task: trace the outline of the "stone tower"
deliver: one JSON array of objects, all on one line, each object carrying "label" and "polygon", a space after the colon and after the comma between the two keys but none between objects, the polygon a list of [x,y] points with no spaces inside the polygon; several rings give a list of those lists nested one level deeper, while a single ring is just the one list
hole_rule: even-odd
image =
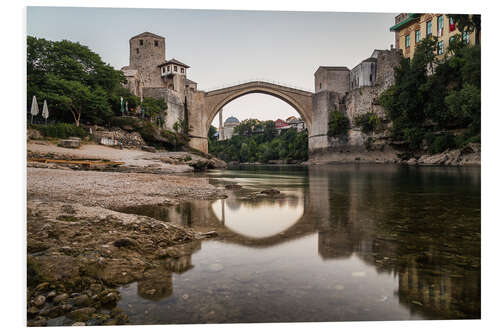
[{"label": "stone tower", "polygon": [[219,112],[219,141],[225,140],[224,139],[224,135],[223,118],[223,112],[222,108]]},{"label": "stone tower", "polygon": [[162,80],[159,65],[165,62],[166,53],[165,38],[161,36],[148,32],[145,32],[131,38],[129,42],[130,46],[130,53],[129,68],[137,70],[144,88],[145,87],[161,87],[165,85]]}]

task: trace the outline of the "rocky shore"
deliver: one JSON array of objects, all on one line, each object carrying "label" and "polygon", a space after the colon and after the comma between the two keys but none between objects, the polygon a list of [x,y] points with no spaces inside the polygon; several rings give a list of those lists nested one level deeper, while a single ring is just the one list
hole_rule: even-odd
[{"label": "rocky shore", "polygon": [[[78,204],[36,200],[29,200],[27,208],[27,265],[28,273],[27,304],[28,326],[62,325],[114,325],[127,323],[127,316],[115,305],[121,296],[115,287],[134,281],[145,281],[165,271],[164,263],[166,258],[176,258],[183,244],[197,242],[214,234],[204,234],[147,217],[120,213],[100,207],[91,207]],[[146,290],[151,296],[160,291]]]},{"label": "rocky shore", "polygon": [[92,170],[97,170],[142,173],[168,174],[175,173],[182,173],[219,168],[224,168],[227,166],[225,162],[214,157],[189,152],[147,151],[140,149],[119,149],[91,143],[82,144],[80,148],[76,149],[60,147],[49,141],[37,141],[31,140],[27,145],[28,167],[60,169],[72,169],[77,170],[82,169],[82,166],[77,164],[51,163],[43,163],[37,162],[37,160],[44,159],[73,161],[77,160],[100,161],[112,161],[119,162],[119,165],[100,165],[92,166]]},{"label": "rocky shore", "polygon": [[[89,144],[84,145],[79,149],[61,148],[50,142],[28,142],[27,195],[27,310],[28,326],[95,325],[112,325],[127,324],[127,315],[116,305],[121,296],[116,287],[138,280],[142,286],[153,286],[142,291],[151,297],[163,291],[154,289],[155,283],[147,283],[150,279],[167,274],[166,262],[175,261],[185,246],[195,246],[201,239],[217,236],[213,233],[206,234],[143,216],[117,212],[120,208],[148,204],[177,204],[183,201],[197,199],[212,199],[225,197],[225,190],[216,188],[208,183],[208,179],[192,176],[191,171],[217,167],[225,167],[225,163],[211,158],[184,152],[148,152],[136,149],[118,149]],[[110,164],[81,164],[79,160],[92,161],[117,161]]]},{"label": "rocky shore", "polygon": [[382,151],[336,152],[329,152],[317,153],[310,157],[308,161],[302,164],[307,165],[319,165],[341,163],[375,163],[388,164],[392,163],[406,165],[447,166],[481,166],[481,144],[471,143],[460,149],[447,150],[438,154],[431,154],[423,153],[406,158],[400,157],[402,153],[392,149],[386,149]]}]

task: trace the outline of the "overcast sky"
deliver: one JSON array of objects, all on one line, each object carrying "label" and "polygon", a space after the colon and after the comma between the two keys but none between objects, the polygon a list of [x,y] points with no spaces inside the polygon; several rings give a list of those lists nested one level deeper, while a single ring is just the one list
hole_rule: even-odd
[{"label": "overcast sky", "polygon": [[[388,31],[393,22],[396,13],[381,14],[375,13],[296,12],[142,9],[63,7],[27,7],[27,34],[51,40],[70,40],[86,45],[101,56],[104,61],[118,69],[129,64],[129,38],[146,30],[166,38],[166,59],[175,58],[191,66],[187,77],[197,82],[199,90],[207,90],[235,82],[257,78],[277,81],[313,90],[314,86],[314,73],[320,65],[353,67],[362,60],[370,56],[373,49],[388,49],[394,42],[394,34]],[[250,94],[230,102],[224,109],[224,119],[232,115],[241,120],[247,118],[270,119],[285,118],[291,115],[298,115],[294,109],[279,99],[261,94]]]}]

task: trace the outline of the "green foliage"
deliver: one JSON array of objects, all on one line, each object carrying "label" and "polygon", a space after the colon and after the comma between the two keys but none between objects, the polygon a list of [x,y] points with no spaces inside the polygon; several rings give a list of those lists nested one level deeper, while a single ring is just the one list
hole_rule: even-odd
[{"label": "green foliage", "polygon": [[157,99],[145,97],[143,98],[142,107],[146,109],[145,113],[146,117],[151,118],[157,117],[161,115],[163,111],[167,109],[167,106],[163,99]]},{"label": "green foliage", "polygon": [[233,135],[230,140],[218,141],[209,135],[209,153],[218,157],[226,161],[251,162],[257,162],[266,163],[270,160],[278,160],[278,159],[302,161],[307,160],[308,154],[308,140],[307,131],[298,132],[294,129],[282,130],[279,136],[276,132],[273,121],[260,122],[264,131],[249,135]]},{"label": "green foliage", "polygon": [[[263,130],[263,124],[256,119],[247,119],[245,120],[244,120],[238,125],[234,128],[234,133],[240,135],[245,135],[247,136],[252,135],[258,132]],[[273,128],[274,126],[274,121],[273,123]]]},{"label": "green foliage", "polygon": [[137,131],[142,127],[144,123],[141,119],[133,117],[121,117],[115,116],[117,117],[113,117],[109,120],[109,124],[112,126],[119,127],[126,130],[131,127],[134,131]]},{"label": "green foliage", "polygon": [[[426,38],[418,46],[413,59],[403,59],[395,72],[395,84],[384,92],[379,99],[381,105],[385,108],[387,116],[392,122],[392,139],[398,141],[402,140],[406,142],[409,151],[417,151],[423,147],[422,143],[428,133],[465,128],[469,131],[468,137],[478,136],[480,132],[480,114],[481,106],[480,102],[481,52],[478,46],[471,47],[459,42],[453,43],[443,59],[437,60],[435,55],[436,49],[436,38]],[[431,151],[437,151],[458,145],[452,143],[449,137],[436,138],[437,141],[427,145]]]},{"label": "green foliage", "polygon": [[138,132],[147,144],[160,149],[175,150],[182,150],[187,148],[189,137],[186,135],[181,133],[177,133],[163,129],[158,128],[157,125],[149,120],[145,120],[134,117],[112,117],[109,122],[111,126],[116,126],[128,131],[134,131]]},{"label": "green foliage", "polygon": [[[120,104],[120,97],[124,97],[124,103],[128,102],[129,111],[135,110],[141,101],[121,85],[127,81],[121,71],[116,70],[108,64],[104,63],[100,57],[86,46],[66,40],[56,42],[28,36],[27,41],[27,92],[28,106],[30,106],[34,94],[40,102],[46,98],[50,112],[50,119],[65,122],[74,122],[78,128],[80,122],[103,125],[109,122],[110,118],[116,115],[121,115]],[[142,105],[146,107],[146,116],[150,118],[156,117],[162,113],[166,106],[163,100],[144,98]]]},{"label": "green foliage", "polygon": [[468,14],[452,14],[447,16],[453,19],[453,20],[457,26],[458,30],[463,32],[465,31],[469,33],[476,33],[476,43],[480,45],[480,39],[478,38],[481,30],[481,15],[475,14],[472,15]]},{"label": "green foliage", "polygon": [[375,131],[380,128],[381,124],[381,120],[377,115],[377,114],[373,112],[369,112],[355,117],[354,121],[355,125],[361,127],[362,132],[366,134],[369,134]]},{"label": "green foliage", "polygon": [[102,61],[99,55],[93,52],[89,48],[78,43],[74,43],[66,40],[55,42],[28,36],[27,41],[27,91],[28,105],[30,105],[33,95],[37,96],[38,100],[47,99],[51,118],[59,121],[74,122],[78,128],[80,121],[95,123],[103,123],[113,115],[112,107],[115,93],[125,79],[123,74]]},{"label": "green foliage", "polygon": [[343,113],[334,109],[329,112],[328,129],[327,135],[330,137],[338,137],[346,135],[350,125],[348,117]]},{"label": "green foliage", "polygon": [[431,154],[435,154],[440,153],[448,149],[452,149],[457,148],[457,144],[455,140],[455,136],[449,133],[448,133],[436,136],[432,139],[433,140],[428,142],[429,147],[429,151]]},{"label": "green foliage", "polygon": [[57,124],[41,125],[30,125],[34,128],[39,131],[44,137],[57,138],[67,138],[72,136],[77,137],[83,138],[89,135],[87,131],[81,127],[76,127],[74,124],[58,123]]}]

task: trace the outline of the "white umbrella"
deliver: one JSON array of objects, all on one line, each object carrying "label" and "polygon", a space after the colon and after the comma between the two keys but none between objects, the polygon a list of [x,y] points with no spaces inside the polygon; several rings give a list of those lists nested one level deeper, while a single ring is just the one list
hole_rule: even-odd
[{"label": "white umbrella", "polygon": [[34,95],[32,100],[31,111],[31,124],[33,124],[33,117],[37,115],[39,112],[38,104],[36,98],[36,96]]},{"label": "white umbrella", "polygon": [[45,124],[47,123],[47,119],[49,116],[49,112],[46,100],[44,100],[42,112],[42,115],[45,120]]}]

